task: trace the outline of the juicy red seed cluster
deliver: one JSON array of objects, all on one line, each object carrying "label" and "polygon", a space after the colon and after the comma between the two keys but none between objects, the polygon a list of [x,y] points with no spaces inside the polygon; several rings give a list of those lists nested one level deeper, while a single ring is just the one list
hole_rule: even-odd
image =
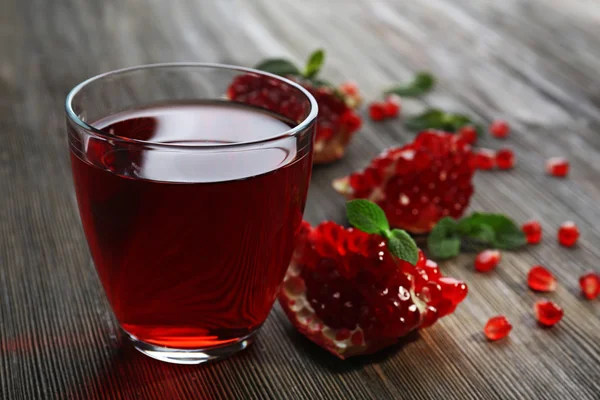
[{"label": "juicy red seed cluster", "polygon": [[568,175],[570,165],[568,161],[564,158],[560,157],[554,157],[546,160],[546,169],[547,173],[553,176],[558,177],[564,177]]},{"label": "juicy red seed cluster", "polygon": [[495,268],[498,264],[501,258],[501,253],[497,250],[484,250],[477,255],[475,259],[475,270],[481,272],[486,272],[490,271]]},{"label": "juicy red seed cluster", "polygon": [[415,141],[403,147],[389,149],[374,159],[368,167],[362,171],[350,175],[349,182],[352,189],[351,198],[368,198],[373,200],[384,210],[391,225],[414,232],[428,232],[438,220],[445,216],[460,217],[468,205],[473,191],[472,178],[474,171],[473,156],[467,143],[458,136],[446,133],[427,131],[419,134]]},{"label": "juicy red seed cluster", "polygon": [[478,137],[478,133],[475,127],[471,125],[466,125],[458,130],[457,134],[467,143],[473,145],[477,142]]},{"label": "juicy red seed cluster", "polygon": [[567,221],[560,226],[558,232],[558,240],[561,245],[567,247],[573,247],[576,243],[580,235],[579,230],[575,223],[571,221]]},{"label": "juicy red seed cluster", "polygon": [[534,220],[530,220],[522,225],[522,230],[525,235],[528,244],[537,244],[541,241],[542,235],[542,230],[541,226],[539,222]]},{"label": "juicy red seed cluster", "polygon": [[514,153],[511,149],[503,148],[496,152],[495,160],[496,166],[500,169],[512,169],[516,162]]},{"label": "juicy red seed cluster", "polygon": [[420,312],[413,299],[411,288],[429,308],[423,318],[433,323],[440,317],[452,311],[463,300],[467,293],[466,285],[462,282],[442,277],[436,263],[426,260],[422,253],[416,266],[397,259],[390,254],[383,239],[377,235],[370,235],[352,228],[346,229],[332,222],[324,222],[305,235],[307,240],[301,251],[302,255],[297,261],[301,266],[301,276],[305,283],[307,300],[319,318],[330,328],[354,330],[358,325],[364,330],[366,339],[387,338],[398,338],[421,324]]},{"label": "juicy red seed cluster", "polygon": [[489,128],[490,133],[495,137],[498,138],[505,138],[509,135],[510,129],[510,128],[507,122],[502,120],[496,120],[498,121],[493,121]]},{"label": "juicy red seed cluster", "polygon": [[[251,74],[237,76],[228,89],[227,95],[232,100],[249,104],[270,110],[280,114],[294,121],[300,122],[307,113],[307,106],[296,90],[278,80]],[[315,97],[319,106],[319,114],[317,122],[316,140],[328,140],[337,134],[350,135],[360,128],[362,122],[359,115],[347,106],[342,98],[334,93],[333,89],[326,87],[314,87],[309,81],[296,80],[301,84]]]},{"label": "juicy red seed cluster", "polygon": [[587,300],[592,300],[596,298],[600,295],[600,275],[596,273],[589,273],[582,276],[579,281],[582,293]]},{"label": "juicy red seed cluster", "polygon": [[527,279],[528,286],[534,291],[545,292],[550,292],[555,290],[557,286],[557,281],[553,274],[548,270],[542,266],[537,265],[532,267],[528,274]]},{"label": "juicy red seed cluster", "polygon": [[539,323],[542,325],[550,327],[558,323],[562,318],[564,314],[563,310],[555,303],[549,300],[543,299],[536,302],[534,306],[535,315]]},{"label": "juicy red seed cluster", "polygon": [[499,340],[509,335],[510,331],[512,330],[512,326],[506,317],[502,315],[498,315],[489,319],[484,328],[484,334],[490,341],[494,341]]},{"label": "juicy red seed cluster", "polygon": [[493,169],[496,165],[496,154],[493,150],[487,149],[480,149],[475,152],[475,165],[477,169],[484,170],[489,170]]},{"label": "juicy red seed cluster", "polygon": [[381,102],[374,102],[370,104],[369,109],[369,115],[373,121],[381,121],[385,119],[398,117],[401,109],[401,105],[399,97],[391,95],[387,97],[385,101]]}]

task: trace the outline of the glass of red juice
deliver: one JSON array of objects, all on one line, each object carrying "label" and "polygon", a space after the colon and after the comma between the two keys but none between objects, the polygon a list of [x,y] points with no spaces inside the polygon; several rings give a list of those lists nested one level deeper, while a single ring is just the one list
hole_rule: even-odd
[{"label": "glass of red juice", "polygon": [[[120,325],[137,349],[147,355],[167,362],[193,364],[224,357],[245,348],[269,315],[291,258],[304,209],[310,177],[317,106],[315,99],[298,84],[274,75],[244,68],[212,64],[158,64],[125,69],[97,76],[77,85],[66,98],[67,129],[74,182],[82,223],[94,263],[112,309]],[[233,84],[249,93],[231,102],[227,94]]]}]

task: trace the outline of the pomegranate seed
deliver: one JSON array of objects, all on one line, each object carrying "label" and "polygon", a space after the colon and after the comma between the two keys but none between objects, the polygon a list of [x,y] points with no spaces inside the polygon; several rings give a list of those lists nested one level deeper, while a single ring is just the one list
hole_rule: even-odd
[{"label": "pomegranate seed", "polygon": [[457,305],[464,300],[468,293],[468,288],[465,283],[456,279],[449,277],[441,277],[438,281],[442,289],[445,298],[449,300],[453,305]]},{"label": "pomegranate seed", "polygon": [[358,130],[362,124],[362,120],[358,114],[351,110],[346,110],[339,119],[342,125],[346,126],[347,130],[352,133]]},{"label": "pomegranate seed", "polygon": [[490,126],[489,129],[492,135],[497,138],[506,138],[508,135],[510,130],[509,126],[505,121],[501,120],[496,120],[498,121],[494,121]]},{"label": "pomegranate seed", "polygon": [[499,169],[504,169],[504,170],[513,168],[515,164],[515,159],[514,152],[510,149],[504,148],[496,151],[496,164]]},{"label": "pomegranate seed", "polygon": [[558,240],[561,245],[567,247],[571,247],[575,245],[580,235],[579,230],[575,223],[571,221],[567,221],[561,225],[558,231]]},{"label": "pomegranate seed", "polygon": [[564,177],[568,174],[569,170],[569,162],[565,158],[559,157],[552,157],[546,161],[546,169],[547,173],[553,176],[558,177]]},{"label": "pomegranate seed", "polygon": [[562,318],[564,314],[563,310],[555,303],[549,300],[544,299],[536,302],[534,308],[535,313],[537,319],[539,323],[545,326],[552,326],[558,323]]},{"label": "pomegranate seed", "polygon": [[505,316],[499,315],[489,319],[484,328],[485,335],[489,340],[494,341],[501,339],[505,337],[509,334],[512,329],[512,326]]},{"label": "pomegranate seed", "polygon": [[501,258],[501,253],[497,250],[484,250],[477,255],[475,259],[475,270],[481,272],[487,272],[495,268],[498,264]]},{"label": "pomegranate seed", "polygon": [[545,292],[551,292],[555,290],[557,286],[557,281],[553,274],[545,268],[539,265],[537,265],[532,267],[528,274],[527,279],[528,286],[534,291]]},{"label": "pomegranate seed", "polygon": [[371,119],[375,121],[379,121],[384,120],[386,116],[385,103],[377,102],[373,102],[369,107],[369,114]]},{"label": "pomegranate seed", "polygon": [[588,273],[580,278],[579,282],[583,294],[588,300],[592,300],[596,298],[600,295],[600,275],[595,273]]},{"label": "pomegranate seed", "polygon": [[527,243],[532,244],[538,244],[541,240],[542,234],[542,230],[540,225],[538,221],[534,220],[526,221],[522,226],[522,230],[526,237]]},{"label": "pomegranate seed", "polygon": [[475,152],[475,168],[482,170],[490,170],[494,168],[495,164],[495,151],[488,149],[480,149]]},{"label": "pomegranate seed", "polygon": [[459,129],[457,133],[465,142],[472,145],[476,143],[478,138],[478,134],[476,128],[470,125],[466,125]]},{"label": "pomegranate seed", "polygon": [[400,97],[395,95],[391,95],[386,98],[386,100],[384,103],[384,109],[385,117],[389,118],[393,118],[398,116],[401,108]]},{"label": "pomegranate seed", "polygon": [[346,81],[340,85],[339,89],[342,94],[350,96],[355,96],[359,93],[359,89],[356,83],[352,81]]}]

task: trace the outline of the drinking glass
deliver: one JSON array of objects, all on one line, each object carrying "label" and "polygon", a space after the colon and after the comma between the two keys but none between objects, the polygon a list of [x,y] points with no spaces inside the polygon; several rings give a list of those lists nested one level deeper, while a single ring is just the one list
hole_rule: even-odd
[{"label": "drinking glass", "polygon": [[247,347],[272,308],[292,255],[305,204],[311,171],[317,105],[310,93],[294,82],[271,74],[239,67],[211,64],[157,64],[124,69],[96,76],[76,86],[66,98],[67,129],[74,182],[82,224],[94,263],[112,309],[120,325],[137,349],[148,356],[167,362],[193,364],[227,356]]}]

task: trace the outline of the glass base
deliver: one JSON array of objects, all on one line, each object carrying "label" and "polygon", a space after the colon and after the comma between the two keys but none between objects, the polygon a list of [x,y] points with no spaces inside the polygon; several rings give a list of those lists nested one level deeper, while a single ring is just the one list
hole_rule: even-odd
[{"label": "glass base", "polygon": [[256,330],[235,342],[222,346],[198,349],[178,349],[158,346],[142,341],[125,331],[127,336],[137,350],[150,357],[161,361],[176,364],[199,364],[213,360],[217,360],[225,358],[246,348],[252,343],[255,335],[258,330]]}]

